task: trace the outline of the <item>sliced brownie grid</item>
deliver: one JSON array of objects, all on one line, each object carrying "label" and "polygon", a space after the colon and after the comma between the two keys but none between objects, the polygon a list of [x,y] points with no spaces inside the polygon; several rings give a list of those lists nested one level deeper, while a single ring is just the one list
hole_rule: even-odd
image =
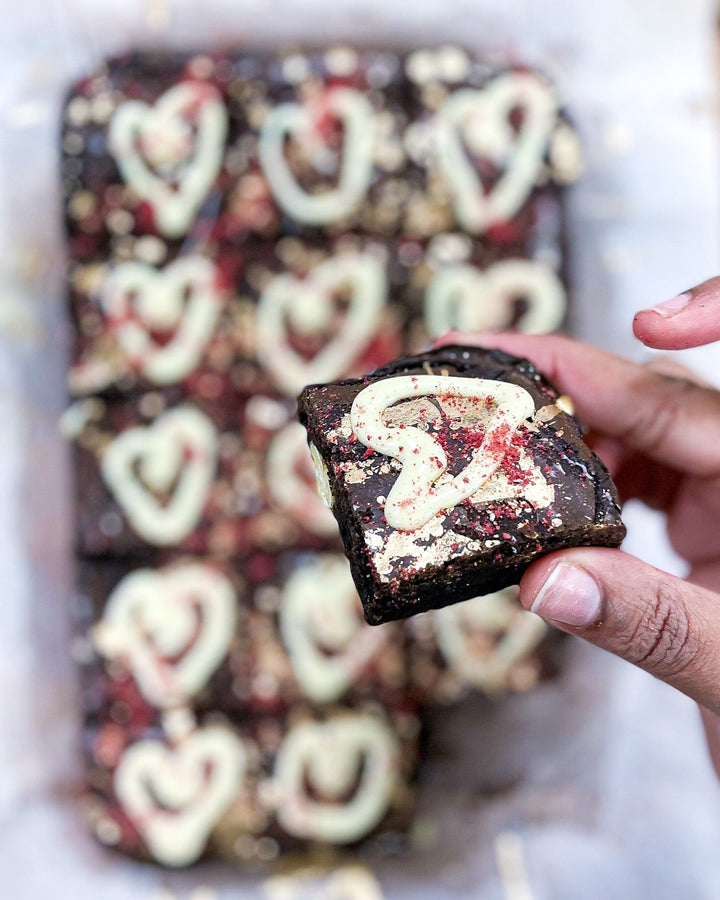
[{"label": "sliced brownie grid", "polygon": [[[62,178],[68,253],[68,303],[73,337],[68,387],[74,402],[64,422],[73,443],[77,505],[75,526],[79,587],[74,610],[77,658],[82,662],[90,826],[102,843],[176,867],[205,855],[265,864],[286,850],[319,842],[353,844],[369,835],[406,831],[411,819],[418,746],[418,703],[458,696],[442,677],[453,667],[453,624],[438,625],[437,645],[398,626],[372,630],[363,622],[335,519],[318,498],[312,461],[295,412],[295,396],[309,383],[359,377],[446,330],[511,327],[542,332],[567,321],[562,190],[577,164],[577,143],[545,80],[524,70],[498,71],[455,47],[407,53],[334,47],[303,51],[176,54],[142,51],[111,60],[72,87],[62,123]],[[483,612],[476,646],[491,675],[456,671],[451,680],[490,691],[529,688],[540,670],[529,634],[521,648],[497,636],[516,627],[488,625]],[[454,153],[464,158],[461,186],[447,163]]]}]

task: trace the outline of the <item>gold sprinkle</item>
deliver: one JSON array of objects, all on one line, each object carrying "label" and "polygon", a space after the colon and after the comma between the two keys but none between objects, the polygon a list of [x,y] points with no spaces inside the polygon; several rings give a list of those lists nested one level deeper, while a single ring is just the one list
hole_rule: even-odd
[{"label": "gold sprinkle", "polygon": [[537,410],[534,417],[534,421],[543,424],[548,422],[554,418],[560,411],[559,405],[554,404],[549,404]]},{"label": "gold sprinkle", "polygon": [[95,195],[88,191],[79,191],[72,196],[68,204],[68,213],[75,219],[82,219],[92,214],[96,210],[97,202]]}]

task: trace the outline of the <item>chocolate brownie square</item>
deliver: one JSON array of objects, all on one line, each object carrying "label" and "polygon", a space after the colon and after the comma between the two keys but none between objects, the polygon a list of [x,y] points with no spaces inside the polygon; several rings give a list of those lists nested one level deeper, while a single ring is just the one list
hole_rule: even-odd
[{"label": "chocolate brownie square", "polygon": [[553,550],[582,545],[618,546],[624,536],[616,490],[604,465],[585,446],[578,423],[567,411],[567,403],[530,363],[497,351],[452,345],[417,357],[404,358],[363,378],[307,387],[299,397],[299,412],[318,466],[318,479],[338,521],[368,623],[376,624],[496,591],[516,583],[531,561]]},{"label": "chocolate brownie square", "polygon": [[404,65],[409,84],[408,108],[412,122],[405,134],[405,146],[419,176],[418,183],[411,174],[412,191],[408,201],[404,232],[411,235],[424,236],[459,229],[497,246],[521,245],[535,226],[538,210],[533,201],[541,195],[557,195],[582,172],[582,156],[576,135],[560,105],[556,90],[542,74],[522,67],[500,68],[454,45],[416,50],[406,57]]},{"label": "chocolate brownie square", "polygon": [[275,242],[249,242],[245,249],[248,264],[239,291],[239,301],[248,305],[250,329],[245,335],[246,346],[237,365],[244,367],[244,380],[249,389],[277,393],[294,399],[305,384],[357,375],[387,362],[401,352],[405,309],[392,289],[393,242],[365,235],[345,233],[336,237],[311,240],[294,237],[284,237]]},{"label": "chocolate brownie square", "polygon": [[392,707],[408,700],[406,642],[396,624],[372,630],[362,618],[362,608],[347,561],[342,552],[290,552],[278,554],[256,554],[245,559],[239,568],[247,584],[248,602],[243,634],[228,659],[228,666],[220,668],[211,684],[220,708],[267,714],[283,713],[301,704],[318,708],[339,703],[351,709],[363,701],[373,701]]},{"label": "chocolate brownie square", "polygon": [[570,299],[561,244],[560,209],[553,198],[544,198],[549,202],[543,235],[525,247],[506,250],[473,239],[468,235],[457,232],[439,234],[426,241],[401,240],[397,242],[397,267],[406,273],[398,279],[397,294],[402,298],[409,325],[406,345],[411,353],[427,346],[432,340],[452,330],[462,332],[493,332],[513,330],[536,334],[552,332],[562,328],[567,320]]},{"label": "chocolate brownie square", "polygon": [[205,241],[219,223],[224,201],[235,179],[226,164],[226,150],[248,126],[228,104],[228,90],[236,59],[223,54],[211,55],[149,51],[133,52],[110,60],[74,85],[66,101],[62,124],[62,175],[66,225],[71,258],[82,260],[125,257],[134,249],[137,256],[150,262]]},{"label": "chocolate brownie square", "polygon": [[313,51],[290,48],[273,57],[240,58],[230,90],[233,106],[248,126],[238,142],[230,148],[229,155],[236,182],[228,202],[228,227],[240,234],[248,205],[251,211],[261,197],[270,215],[262,236],[277,234],[337,234],[351,229],[374,235],[389,235],[400,231],[406,197],[405,177],[408,165],[402,137],[407,121],[405,83],[400,56],[389,51],[333,46]]}]

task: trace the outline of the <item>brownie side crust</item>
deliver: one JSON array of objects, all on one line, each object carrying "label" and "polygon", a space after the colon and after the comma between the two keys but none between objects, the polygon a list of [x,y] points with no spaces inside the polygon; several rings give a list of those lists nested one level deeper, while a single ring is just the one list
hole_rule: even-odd
[{"label": "brownie side crust", "polygon": [[[451,346],[425,354],[400,359],[363,378],[305,387],[298,401],[299,417],[324,464],[333,500],[333,507],[368,623],[379,624],[495,591],[516,583],[532,561],[554,550],[582,546],[618,546],[625,535],[617,492],[603,463],[585,446],[578,421],[554,404],[560,393],[528,362],[496,350]],[[348,424],[353,399],[369,384],[399,375],[445,375],[509,382],[525,389],[532,397],[537,414],[532,423],[520,427],[503,462],[510,483],[517,482],[511,497],[496,496],[477,503],[475,496],[438,513],[431,529],[400,533],[388,526],[382,506],[401,469],[398,461],[373,451],[357,440]],[[445,443],[451,474],[453,460],[469,461],[468,434],[462,428],[436,433]],[[553,495],[551,502],[532,503],[523,496],[523,484],[529,484],[528,459],[534,474]]]}]

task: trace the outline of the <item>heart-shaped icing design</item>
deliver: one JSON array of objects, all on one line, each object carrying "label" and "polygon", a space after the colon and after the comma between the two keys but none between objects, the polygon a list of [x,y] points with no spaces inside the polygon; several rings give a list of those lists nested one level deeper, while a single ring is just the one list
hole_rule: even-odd
[{"label": "heart-shaped icing design", "polygon": [[[516,589],[511,588],[499,592],[444,608],[433,613],[433,624],[439,648],[446,662],[466,683],[491,693],[506,690],[511,669],[537,647],[546,633],[547,626],[538,616],[523,609],[518,602]],[[478,631],[498,641],[490,650],[484,643],[480,650],[472,638]]]},{"label": "heart-shaped icing design", "polygon": [[[130,428],[119,434],[107,447],[101,460],[101,472],[106,485],[122,508],[130,524],[138,534],[152,544],[166,546],[178,543],[190,534],[200,519],[215,472],[217,453],[217,435],[212,422],[200,411],[191,407],[180,407],[162,414],[151,426]],[[165,504],[156,495],[168,493],[169,497]]]},{"label": "heart-shaped icing design", "polygon": [[538,334],[551,332],[561,324],[566,308],[566,298],[563,284],[555,272],[545,264],[533,260],[509,259],[494,264],[483,272],[470,265],[454,264],[441,268],[430,283],[425,298],[425,320],[430,336],[437,337],[450,331],[477,332],[503,331],[512,325],[515,299],[521,296],[528,305],[517,323],[517,329],[525,333]]},{"label": "heart-shaped icing design", "polygon": [[[457,219],[464,229],[473,233],[484,233],[492,224],[510,220],[528,198],[540,174],[549,139],[557,120],[557,101],[550,88],[533,75],[526,73],[508,73],[498,77],[480,90],[466,88],[456,91],[442,104],[434,123],[434,142],[437,161],[450,190]],[[486,191],[477,172],[468,156],[468,149],[473,155],[487,158],[504,171],[490,190]],[[510,115],[515,108],[523,108],[524,118],[517,133],[511,124]]]},{"label": "heart-shaped icing design", "polygon": [[130,746],[122,757],[114,775],[114,789],[119,803],[138,831],[152,856],[165,865],[178,867],[189,865],[200,856],[215,825],[237,795],[245,770],[245,751],[239,739],[228,729],[218,726],[210,726],[194,731],[174,748],[153,740],[141,741]]},{"label": "heart-shaped icing design", "polygon": [[340,556],[324,555],[311,565],[301,568],[290,577],[283,588],[279,618],[280,630],[298,681],[308,697],[318,703],[332,702],[342,696],[385,643],[389,635],[387,629],[369,627],[362,618],[359,600],[346,559]]},{"label": "heart-shaped icing design", "polygon": [[[152,382],[164,385],[179,381],[191,373],[202,357],[203,352],[215,329],[222,302],[215,267],[211,261],[199,256],[190,256],[176,260],[160,272],[141,262],[128,262],[115,266],[102,288],[101,303],[117,342],[131,366]],[[171,332],[175,333],[170,341],[160,344],[153,339],[153,332]]]},{"label": "heart-shaped icing design", "polygon": [[298,422],[287,424],[274,438],[267,453],[266,462],[267,486],[269,494],[277,507],[290,513],[299,524],[321,537],[331,537],[339,534],[336,519],[319,497],[314,481],[308,482],[303,477],[303,470],[313,477],[313,462],[307,442],[305,429]]},{"label": "heart-shaped icing design", "polygon": [[[352,213],[360,204],[372,180],[373,165],[374,113],[369,100],[360,92],[351,88],[340,87],[328,89],[317,102],[305,104],[285,103],[277,106],[268,113],[259,136],[258,147],[259,158],[270,189],[279,205],[293,218],[299,222],[312,225],[322,225],[337,221]],[[285,143],[290,137],[299,141],[311,164],[320,172],[334,167],[335,159],[319,133],[318,122],[325,121],[329,115],[341,123],[344,135],[342,157],[337,185],[331,190],[312,194],[303,190],[290,170],[285,155]]]},{"label": "heart-shaped icing design", "polygon": [[[359,254],[339,254],[315,266],[306,278],[302,280],[286,274],[276,276],[263,291],[257,307],[257,356],[280,390],[295,397],[306,384],[331,381],[349,371],[376,332],[386,296],[385,266],[375,253],[368,252]],[[303,336],[321,335],[332,330],[339,309],[334,294],[349,289],[349,305],[339,328],[320,351],[312,358],[306,359],[289,344],[290,329]]]},{"label": "heart-shaped icing design", "polygon": [[377,880],[369,869],[359,864],[349,864],[328,872],[316,865],[306,867],[289,875],[276,875],[264,882],[263,887],[266,900],[383,900],[383,893]]},{"label": "heart-shaped icing design", "polygon": [[218,90],[206,83],[186,81],[166,91],[152,106],[136,100],[125,101],[118,108],[109,125],[108,146],[126,183],[143,199],[149,202],[153,209],[158,230],[168,237],[176,238],[185,234],[221,168],[227,125],[227,114]]},{"label": "heart-shaped icing design", "polygon": [[120,660],[132,673],[143,695],[157,708],[167,708],[183,704],[201,689],[226,655],[235,627],[235,593],[228,579],[216,570],[198,563],[184,563],[165,570],[140,569],[124,577],[110,595],[102,620],[93,630],[93,641],[100,653],[109,658]]},{"label": "heart-shaped icing design", "polygon": [[325,722],[305,722],[292,728],[279,748],[273,776],[278,820],[284,829],[295,836],[320,840],[330,843],[351,843],[363,837],[381,821],[388,807],[395,784],[399,750],[396,738],[387,725],[372,715],[361,713],[342,715]]},{"label": "heart-shaped icing design", "polygon": [[[499,468],[519,425],[534,414],[534,399],[524,388],[505,382],[473,378],[426,375],[409,375],[388,378],[372,383],[356,396],[351,409],[350,419],[353,433],[368,448],[397,460],[402,468],[385,501],[384,514],[389,526],[402,531],[412,531],[421,527],[440,511],[451,508],[474,494]],[[390,407],[400,402],[434,395],[441,402],[445,415],[460,417],[467,409],[467,401],[471,402],[476,420],[473,435],[479,440],[468,464],[455,476],[446,475],[448,460],[444,449],[434,436],[409,423],[400,422],[403,427],[388,427],[384,417]]]}]

